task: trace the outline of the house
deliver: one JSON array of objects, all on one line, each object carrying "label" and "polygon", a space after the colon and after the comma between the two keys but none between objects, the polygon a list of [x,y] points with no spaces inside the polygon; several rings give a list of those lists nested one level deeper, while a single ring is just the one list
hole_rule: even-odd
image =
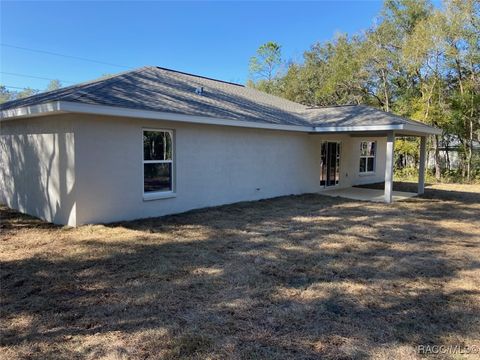
[{"label": "house", "polygon": [[[158,216],[222,204],[294,194],[319,192],[332,187],[346,188],[354,185],[385,181],[385,202],[392,202],[392,184],[394,141],[396,135],[421,136],[421,155],[425,158],[425,137],[440,131],[427,125],[364,106],[309,107],[236,84],[157,67],[144,67],[111,77],[60,89],[5,103],[1,107],[0,201],[10,207],[58,224],[78,225]],[[423,192],[424,164],[420,167],[419,192]]]},{"label": "house", "polygon": [[[450,138],[449,141],[444,140],[439,142],[439,158],[440,166],[445,169],[450,170],[459,170],[464,166],[463,162],[465,161],[462,155],[467,152],[465,148],[462,149],[463,146],[457,138]],[[427,161],[426,166],[434,169],[435,163],[435,150],[433,149],[428,152],[427,157]],[[480,142],[473,140],[472,143],[472,148],[473,158],[480,158]]]}]

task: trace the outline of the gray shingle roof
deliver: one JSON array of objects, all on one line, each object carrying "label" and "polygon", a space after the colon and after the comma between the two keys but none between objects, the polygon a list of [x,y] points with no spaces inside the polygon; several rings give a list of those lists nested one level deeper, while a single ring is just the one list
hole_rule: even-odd
[{"label": "gray shingle roof", "polygon": [[[317,108],[312,108],[278,97],[270,95],[242,85],[216,80],[158,67],[148,66],[116,75],[111,77],[68,87],[1,104],[0,110],[4,110],[56,101],[66,101],[86,104],[105,105],[132,109],[147,110],[217,118],[273,124],[323,127],[340,126],[392,125],[409,123],[418,125],[419,123],[372,108],[364,106],[344,106]],[[196,88],[203,88],[203,94],[196,94]]]},{"label": "gray shingle roof", "polygon": [[348,105],[344,106],[335,106],[320,108],[312,108],[306,111],[306,117],[315,127],[330,127],[334,126],[338,127],[343,126],[349,127],[354,126],[396,125],[400,125],[409,124],[419,126],[426,126],[426,124],[389,113],[368,106],[360,105]]}]

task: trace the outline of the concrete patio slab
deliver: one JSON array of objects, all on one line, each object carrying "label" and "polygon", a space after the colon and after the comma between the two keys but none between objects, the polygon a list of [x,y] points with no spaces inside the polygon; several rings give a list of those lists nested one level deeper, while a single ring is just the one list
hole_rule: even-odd
[{"label": "concrete patio slab", "polygon": [[[335,197],[341,197],[349,199],[365,201],[378,202],[384,202],[384,192],[383,190],[363,188],[353,187],[348,187],[350,188],[336,189],[335,188],[322,191],[320,194]],[[393,201],[400,201],[408,199],[418,195],[418,194],[409,192],[393,191]]]}]

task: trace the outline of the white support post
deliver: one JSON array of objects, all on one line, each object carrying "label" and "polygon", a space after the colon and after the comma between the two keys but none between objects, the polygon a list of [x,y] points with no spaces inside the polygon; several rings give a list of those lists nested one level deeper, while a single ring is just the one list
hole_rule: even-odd
[{"label": "white support post", "polygon": [[425,179],[425,173],[426,151],[426,137],[421,135],[420,140],[420,156],[419,160],[418,189],[418,194],[420,195],[424,193]]},{"label": "white support post", "polygon": [[384,199],[385,203],[392,203],[393,181],[394,154],[394,146],[395,136],[394,132],[389,132],[387,136],[386,153],[385,181],[384,194]]}]

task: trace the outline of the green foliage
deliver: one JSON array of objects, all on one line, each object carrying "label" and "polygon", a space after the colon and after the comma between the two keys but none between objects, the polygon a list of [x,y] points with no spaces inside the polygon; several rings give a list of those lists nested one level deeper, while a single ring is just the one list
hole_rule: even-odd
[{"label": "green foliage", "polygon": [[267,81],[271,81],[275,78],[276,71],[282,62],[281,53],[281,46],[275,42],[269,41],[258,48],[255,56],[251,57],[249,65],[250,74],[253,78],[258,79],[262,79]]},{"label": "green foliage", "polygon": [[419,155],[419,141],[414,138],[415,139],[407,138],[397,138],[395,142],[395,150],[397,153],[405,155],[410,157],[416,161]]},{"label": "green foliage", "polygon": [[394,24],[398,32],[399,33],[408,34],[412,33],[419,22],[429,17],[433,9],[433,5],[426,0],[385,0],[382,15],[386,21]]},{"label": "green foliage", "polygon": [[[40,93],[40,90],[34,89],[27,87],[20,91],[13,91],[9,90],[4,86],[0,84],[0,104],[5,102],[24,98]],[[50,91],[58,89],[62,87],[61,81],[57,80],[51,80],[44,91]]]},{"label": "green foliage", "polygon": [[[442,183],[467,183],[480,184],[480,171],[477,167],[470,180],[466,180],[462,174],[461,170],[450,170],[444,169],[442,172]],[[412,167],[405,167],[407,168],[395,169],[394,177],[394,181],[411,182],[418,182],[418,168]],[[425,179],[426,183],[436,183],[438,182],[433,171],[428,170],[425,175]]]},{"label": "green foliage", "polygon": [[332,42],[314,44],[311,49],[305,52],[303,64],[290,63],[285,74],[270,84],[279,88],[270,90],[271,93],[276,93],[287,98],[310,106],[325,105],[335,103],[347,104],[352,103],[357,104],[366,100],[362,85],[364,79],[361,75],[361,43],[358,37],[349,38],[345,35],[340,35]]},{"label": "green foliage", "polygon": [[49,84],[47,86],[46,91],[51,91],[56,90],[61,88],[62,86],[61,82],[59,80],[55,79],[56,80],[51,80]]},{"label": "green foliage", "polygon": [[332,103],[343,104],[353,103],[357,104],[361,102],[363,97],[362,86],[364,80],[360,73],[362,69],[360,56],[361,44],[357,38],[349,39],[346,35],[341,35],[335,41],[322,44],[315,44],[310,51],[305,53],[306,63],[307,67],[317,67],[322,70],[317,72],[312,71],[316,76],[317,89],[314,91],[315,96],[313,105],[327,105]]},{"label": "green foliage", "polygon": [[19,99],[28,97],[34,95],[38,93],[38,90],[37,90],[30,88],[26,88],[20,91],[21,92],[16,93],[16,99]]},{"label": "green foliage", "polygon": [[7,89],[5,86],[1,85],[0,86],[0,104],[5,102],[10,101],[15,99],[15,92],[13,92]]}]

